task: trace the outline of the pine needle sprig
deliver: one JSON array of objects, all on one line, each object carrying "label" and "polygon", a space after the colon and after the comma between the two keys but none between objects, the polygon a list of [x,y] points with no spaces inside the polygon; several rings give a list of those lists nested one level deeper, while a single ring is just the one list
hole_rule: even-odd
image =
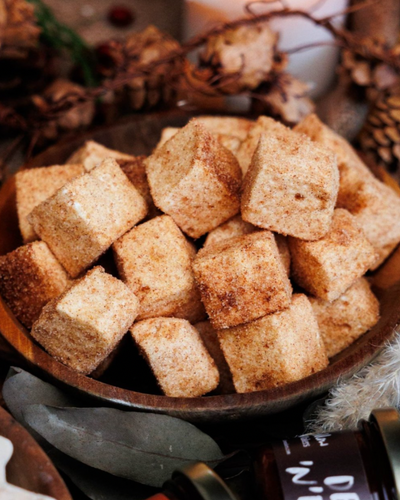
[{"label": "pine needle sprig", "polygon": [[94,69],[94,52],[75,31],[59,21],[54,14],[51,8],[44,4],[42,0],[26,0],[30,3],[34,5],[37,24],[41,30],[41,38],[44,43],[59,52],[66,52],[72,61],[81,68],[84,80],[87,86],[92,87],[98,84]]}]

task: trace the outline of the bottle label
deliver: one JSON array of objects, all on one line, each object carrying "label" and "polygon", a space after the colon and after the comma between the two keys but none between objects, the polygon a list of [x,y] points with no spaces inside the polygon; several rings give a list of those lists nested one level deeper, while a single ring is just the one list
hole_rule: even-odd
[{"label": "bottle label", "polygon": [[331,433],[322,434],[304,435],[297,438],[275,442],[273,447],[284,497],[285,500],[373,500],[369,487],[362,459],[355,436],[352,432]]}]

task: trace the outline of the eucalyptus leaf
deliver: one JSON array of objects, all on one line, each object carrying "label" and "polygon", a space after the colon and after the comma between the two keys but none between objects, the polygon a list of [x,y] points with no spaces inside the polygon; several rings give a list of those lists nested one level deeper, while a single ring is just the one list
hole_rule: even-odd
[{"label": "eucalyptus leaf", "polygon": [[129,479],[148,485],[159,487],[169,478],[174,470],[193,462],[202,461],[214,466],[224,460],[224,456],[215,441],[188,422],[170,416],[147,413],[129,412],[106,408],[58,408],[41,405],[34,405],[26,408],[24,414],[26,422],[56,448],[70,456],[90,466],[123,478]]},{"label": "eucalyptus leaf", "polygon": [[11,367],[8,374],[2,390],[3,397],[9,410],[15,419],[25,427],[26,427],[36,440],[40,440],[41,444],[44,445],[39,435],[26,424],[23,414],[24,410],[30,405],[37,404],[41,404],[55,406],[78,406],[78,401],[68,396],[60,390],[50,384],[19,368]]},{"label": "eucalyptus leaf", "polygon": [[109,474],[81,463],[53,448],[49,455],[54,464],[91,500],[143,500],[148,498],[155,494],[158,490],[152,487],[141,484]]}]

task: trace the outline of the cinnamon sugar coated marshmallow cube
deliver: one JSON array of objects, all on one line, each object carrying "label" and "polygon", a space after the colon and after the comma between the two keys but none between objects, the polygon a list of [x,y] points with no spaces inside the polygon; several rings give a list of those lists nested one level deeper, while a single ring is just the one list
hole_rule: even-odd
[{"label": "cinnamon sugar coated marshmallow cube", "polygon": [[325,301],[321,299],[314,298],[310,298],[314,313],[317,319],[321,335],[327,350],[328,357],[332,357],[347,347],[376,324],[379,318],[379,302],[371,291],[368,282],[365,278],[361,278],[337,299],[332,302]]},{"label": "cinnamon sugar coated marshmallow cube", "polygon": [[241,171],[236,159],[232,153],[222,146],[202,124],[193,118],[185,127],[181,129],[166,143],[155,151],[146,161],[146,169],[151,192],[156,206],[172,217],[181,230],[193,238],[197,238],[208,232],[238,213],[240,205],[239,193],[241,184]]},{"label": "cinnamon sugar coated marshmallow cube", "polygon": [[188,319],[192,321],[198,321],[204,318],[205,313],[195,281],[192,269],[193,252],[184,236],[171,217],[164,215],[153,219],[134,228],[114,243],[113,248],[116,262],[120,276],[140,300],[140,312],[138,319],[161,316],[174,316]]},{"label": "cinnamon sugar coated marshmallow cube", "polygon": [[343,183],[346,188],[343,188],[338,199],[338,206],[345,208],[353,215],[364,232],[369,241],[375,249],[377,254],[377,258],[370,269],[376,269],[389,255],[400,242],[400,197],[392,188],[376,179],[367,177],[354,169],[348,170],[341,175],[347,180]]},{"label": "cinnamon sugar coated marshmallow cube", "polygon": [[212,391],[219,385],[219,374],[214,362],[204,345],[197,330],[187,320],[172,318],[152,318],[135,323],[131,329],[131,333],[142,354],[148,362],[164,394],[171,397],[197,397]]},{"label": "cinnamon sugar coated marshmallow cube", "polygon": [[212,326],[209,320],[207,320],[195,324],[194,326],[199,333],[203,342],[214,361],[218,369],[220,379],[218,388],[218,392],[222,394],[227,394],[235,392],[231,375],[230,370],[220,346],[218,338],[217,331]]},{"label": "cinnamon sugar coated marshmallow cube", "polygon": [[289,129],[279,122],[269,117],[261,116],[254,122],[249,130],[248,134],[241,144],[237,153],[237,157],[244,176],[247,172],[251,163],[254,154],[257,148],[261,135],[277,134],[281,134],[285,135]]},{"label": "cinnamon sugar coated marshmallow cube", "polygon": [[335,132],[322,122],[319,119],[315,114],[310,114],[304,118],[301,122],[294,127],[294,131],[307,135],[312,140],[331,150],[336,154],[339,170],[343,168],[354,168],[364,175],[373,178],[373,174],[367,167],[347,140]]},{"label": "cinnamon sugar coated marshmallow cube", "polygon": [[36,233],[46,242],[57,258],[72,277],[76,277],[96,260],[103,253],[110,247],[113,242],[130,229],[146,215],[147,209],[146,202],[122,171],[115,160],[108,159],[90,172],[73,180],[55,193],[52,197],[48,199],[35,208],[28,218],[32,224]]},{"label": "cinnamon sugar coated marshmallow cube", "polygon": [[231,371],[236,391],[242,393],[272,388],[302,379],[325,368],[328,364],[328,360],[323,342],[320,336],[317,322],[310,303],[306,296],[302,294],[294,294],[289,308],[283,311],[268,315],[250,323],[217,332],[222,349]]},{"label": "cinnamon sugar coated marshmallow cube", "polygon": [[83,165],[75,164],[59,165],[46,167],[26,169],[18,172],[15,177],[16,183],[16,190],[17,210],[20,230],[24,242],[27,243],[38,239],[32,227],[27,218],[33,209],[52,195],[69,181],[85,172]]},{"label": "cinnamon sugar coated marshmallow cube", "polygon": [[38,319],[42,309],[49,301],[59,296],[70,283],[66,273],[44,242],[36,241],[21,247],[5,255],[0,257],[0,292],[13,313],[28,329]]},{"label": "cinnamon sugar coated marshmallow cube", "polygon": [[74,282],[72,286],[57,299],[47,304],[43,310],[38,320],[33,326],[31,334],[52,356],[64,364],[84,374],[90,374],[109,355],[134,322],[138,312],[138,300],[128,287],[121,281],[104,272],[104,269],[99,266],[89,271],[83,278]]},{"label": "cinnamon sugar coated marshmallow cube", "polygon": [[307,240],[316,240],[324,236],[329,229],[337,197],[339,182],[339,174],[335,154],[313,142],[307,137],[287,129],[286,133],[262,135],[243,184],[242,207],[242,219],[255,225],[284,235],[288,235]]},{"label": "cinnamon sugar coated marshmallow cube", "polygon": [[254,233],[225,241],[208,249],[201,250],[194,261],[193,268],[205,307],[214,328],[220,329],[238,325],[285,308],[289,306],[292,289],[285,269],[281,260],[273,234],[268,231],[259,231]]},{"label": "cinnamon sugar coated marshmallow cube", "polygon": [[211,245],[217,244],[222,241],[249,234],[259,229],[241,219],[240,215],[237,215],[221,225],[209,232],[205,241],[203,248],[210,248]]},{"label": "cinnamon sugar coated marshmallow cube", "polygon": [[328,301],[336,300],[343,293],[359,278],[364,275],[376,258],[375,251],[358,225],[354,217],[344,209],[336,209],[333,218],[331,228],[326,236],[317,241],[305,241],[289,237],[289,245],[292,262],[292,277],[297,283],[311,294]]},{"label": "cinnamon sugar coated marshmallow cube", "polygon": [[67,161],[67,163],[77,163],[82,164],[87,172],[98,166],[103,161],[109,158],[112,158],[116,160],[131,161],[134,157],[130,155],[108,148],[94,141],[88,140],[82,146],[71,155]]}]

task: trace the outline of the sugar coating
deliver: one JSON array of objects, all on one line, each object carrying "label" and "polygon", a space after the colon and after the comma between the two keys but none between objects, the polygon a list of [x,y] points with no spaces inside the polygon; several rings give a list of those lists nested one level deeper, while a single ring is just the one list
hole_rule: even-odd
[{"label": "sugar coating", "polygon": [[97,266],[91,270],[82,278],[74,282],[72,286],[57,299],[52,301],[45,306],[38,320],[34,323],[31,334],[52,356],[64,364],[84,374],[91,373],[108,356],[131,326],[137,315],[139,305],[138,300],[132,292],[123,282],[104,272],[103,267]]},{"label": "sugar coating", "polygon": [[100,163],[108,158],[112,158],[116,160],[131,161],[135,158],[130,155],[108,148],[92,140],[85,142],[82,146],[71,155],[67,161],[67,163],[76,163],[83,164],[84,168],[88,172],[100,164]]},{"label": "sugar coating", "polygon": [[241,172],[235,156],[220,144],[204,126],[195,119],[193,119],[160,148],[156,149],[146,161],[146,170],[153,199],[156,206],[172,217],[178,226],[187,234],[193,238],[197,238],[208,232],[238,213],[240,205]]},{"label": "sugar coating", "polygon": [[205,240],[203,248],[208,248],[212,245],[219,243],[218,242],[249,234],[259,229],[251,224],[244,221],[243,220],[240,215],[237,215],[222,224],[208,233],[206,240]]},{"label": "sugar coating", "polygon": [[[237,137],[232,135],[219,133],[215,132],[211,130],[212,135],[227,149],[236,155],[239,149],[241,144],[241,140]],[[180,128],[171,127],[167,127],[162,130],[160,140],[156,147],[156,149],[160,147],[178,132]]]},{"label": "sugar coating", "polygon": [[214,329],[226,328],[251,321],[262,316],[289,307],[292,289],[285,269],[281,260],[273,234],[268,231],[259,231],[254,233],[224,241],[207,249],[199,251],[193,264],[195,277],[200,289],[201,297]]},{"label": "sugar coating", "polygon": [[210,132],[227,136],[232,136],[237,138],[241,141],[245,140],[249,132],[253,126],[254,122],[245,118],[229,116],[228,117],[222,116],[211,116],[204,115],[197,117],[197,120],[203,124]]},{"label": "sugar coating", "polygon": [[27,219],[27,217],[33,209],[52,195],[69,181],[85,172],[83,165],[75,164],[70,164],[66,165],[58,165],[46,167],[34,168],[20,171],[15,175],[16,185],[16,189],[17,211],[20,229],[24,244],[39,239]]},{"label": "sugar coating", "polygon": [[146,156],[138,156],[133,158],[130,160],[116,160],[121,169],[145,200],[147,204],[148,208],[147,218],[149,219],[161,214],[160,212],[155,206],[151,195],[146,173],[144,160],[146,159]]},{"label": "sugar coating", "polygon": [[319,119],[315,114],[310,114],[304,118],[301,122],[294,127],[294,131],[307,135],[312,140],[330,149],[336,154],[338,165],[340,172],[344,168],[354,168],[363,174],[369,177],[373,177],[372,173],[358,155],[354,149],[345,138],[336,133],[321,121]]},{"label": "sugar coating", "polygon": [[325,368],[328,364],[328,360],[323,342],[320,336],[317,322],[310,303],[306,296],[302,294],[294,294],[290,306],[283,311],[268,315],[250,323],[217,332],[222,349],[231,371],[236,391],[240,393],[269,389],[302,379]]},{"label": "sugar coating", "polygon": [[134,228],[114,243],[113,248],[116,262],[120,276],[140,300],[140,311],[138,319],[162,316],[173,316],[187,319],[195,322],[204,318],[205,313],[195,281],[192,269],[193,251],[185,237],[171,217],[165,215],[157,217]]},{"label": "sugar coating", "polygon": [[[245,235],[260,230],[255,226],[246,222],[238,215],[217,227],[208,234],[204,244],[203,248],[207,249],[216,244],[222,241]],[[288,274],[290,273],[290,254],[286,238],[282,235],[274,234],[281,259]]]},{"label": "sugar coating", "polygon": [[328,233],[318,241],[305,241],[290,237],[288,241],[292,260],[292,277],[296,282],[311,294],[325,300],[332,301],[338,298],[359,278],[364,275],[376,258],[375,250],[368,241],[352,215],[344,209],[335,209],[332,224]]},{"label": "sugar coating", "polygon": [[70,282],[66,273],[44,242],[36,241],[20,247],[4,256],[0,256],[0,293],[17,319],[29,329],[39,317],[42,309],[49,301],[57,297],[69,286]]},{"label": "sugar coating", "polygon": [[332,302],[310,297],[310,300],[313,310],[318,322],[320,332],[326,348],[328,357],[332,357],[350,345],[363,334],[373,327],[379,321],[379,302],[371,291],[368,282],[365,278],[360,278],[343,294],[337,299]]},{"label": "sugar coating", "polygon": [[371,269],[376,269],[389,255],[400,242],[400,197],[392,188],[375,178],[366,176],[355,169],[342,169],[341,175],[343,187],[338,198],[338,206],[345,208],[353,215],[364,232],[367,238],[375,249],[377,254],[377,260],[372,264]]},{"label": "sugar coating", "polygon": [[146,215],[147,209],[146,202],[119,167],[115,160],[108,159],[90,172],[71,181],[49,198],[34,209],[28,218],[32,224],[36,233],[47,243],[52,251],[70,275],[75,278],[88,267],[103,253],[109,248],[114,241],[131,228]]},{"label": "sugar coating", "polygon": [[217,391],[221,394],[227,394],[235,392],[231,375],[230,370],[220,346],[218,338],[217,331],[212,326],[209,320],[194,324],[194,326],[199,333],[203,342],[214,361],[218,369],[220,379]]},{"label": "sugar coating", "polygon": [[255,123],[253,123],[247,135],[243,140],[237,153],[237,157],[244,176],[247,172],[251,163],[254,154],[257,148],[261,135],[278,134],[285,135],[289,129],[279,122],[269,117],[264,116],[260,116]]},{"label": "sugar coating", "polygon": [[288,130],[284,135],[276,134],[262,135],[243,184],[242,207],[242,219],[255,225],[284,235],[288,235],[307,240],[315,240],[324,236],[329,229],[337,197],[339,182],[339,175],[335,154],[313,142],[305,136]]},{"label": "sugar coating", "polygon": [[154,318],[141,321],[134,324],[130,331],[135,341],[143,355],[147,360],[164,394],[171,397],[196,397],[208,393],[217,387],[219,382],[218,369],[203,343],[199,333],[189,322],[183,319],[169,318]]}]

